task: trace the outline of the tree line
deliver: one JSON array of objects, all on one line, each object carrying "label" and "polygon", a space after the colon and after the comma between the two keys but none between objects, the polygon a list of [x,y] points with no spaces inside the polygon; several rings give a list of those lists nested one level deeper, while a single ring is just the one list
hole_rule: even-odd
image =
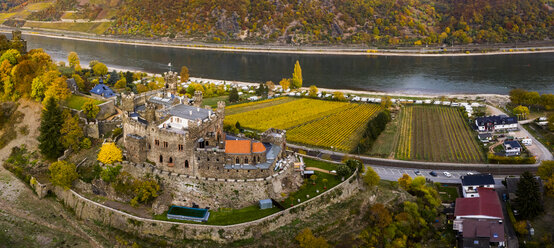
[{"label": "tree line", "polygon": [[364,153],[370,151],[376,139],[378,138],[382,131],[384,131],[388,123],[391,119],[390,113],[387,109],[378,114],[375,118],[371,119],[367,124],[366,128],[358,144],[353,153],[357,152]]}]

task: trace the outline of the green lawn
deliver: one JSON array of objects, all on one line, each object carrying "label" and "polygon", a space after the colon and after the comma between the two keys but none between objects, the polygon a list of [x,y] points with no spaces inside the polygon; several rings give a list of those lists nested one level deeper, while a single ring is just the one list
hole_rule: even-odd
[{"label": "green lawn", "polygon": [[531,124],[526,124],[522,125],[524,128],[544,145],[552,152],[554,152],[554,132],[551,132],[544,128],[534,123],[529,123]]},{"label": "green lawn", "polygon": [[320,168],[322,169],[331,171],[332,170],[336,170],[336,169],[338,165],[336,164],[331,163],[318,160],[316,160],[304,157],[304,159],[303,159],[306,166],[307,167],[313,167]]},{"label": "green lawn", "polygon": [[89,100],[93,100],[97,105],[102,103],[105,101],[97,100],[92,98],[81,96],[75,95],[71,95],[66,101],[66,106],[73,109],[80,110],[81,110],[82,105]]},{"label": "green lawn", "polygon": [[[210,210],[210,216],[207,222],[202,224],[215,225],[229,225],[241,223],[256,220],[280,211],[279,208],[275,207],[269,209],[265,209],[261,210],[257,204],[251,206],[239,209],[230,209],[222,208],[216,211]],[[167,219],[167,212],[163,213],[164,214],[154,216],[154,219],[160,220],[173,221],[187,223],[198,223],[198,222],[175,220],[171,219]]]},{"label": "green lawn", "polygon": [[438,191],[441,198],[442,202],[448,203],[453,202],[458,198],[458,191],[457,187],[453,186],[444,186],[440,185],[438,188]]},{"label": "green lawn", "polygon": [[[314,197],[335,186],[342,182],[334,175],[323,173],[316,171],[315,174],[317,177],[315,184],[314,185],[310,179],[306,179],[303,184],[298,191],[293,193],[282,203],[284,207],[291,207],[291,204],[297,205],[298,204]],[[324,186],[323,179],[327,179],[328,181]],[[297,200],[300,199],[300,202]]]},{"label": "green lawn", "polygon": [[217,102],[219,101],[223,101],[227,102],[228,98],[228,95],[223,95],[225,96],[219,96],[215,97],[205,98],[203,99],[202,104],[204,106],[209,106],[215,109],[216,107],[217,109]]}]

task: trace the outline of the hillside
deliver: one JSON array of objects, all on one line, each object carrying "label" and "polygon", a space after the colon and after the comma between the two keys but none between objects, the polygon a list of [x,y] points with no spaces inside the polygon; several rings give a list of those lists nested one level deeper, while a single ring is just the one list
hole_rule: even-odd
[{"label": "hillside", "polygon": [[550,0],[424,0],[420,1],[406,0],[391,1],[385,0],[307,0],[303,1],[283,0],[239,0],[235,1],[221,0],[102,0],[95,1],[82,0],[57,0],[52,6],[32,13],[28,19],[43,21],[60,20],[63,16],[73,19],[109,19],[114,21],[104,30],[105,34],[128,36],[180,38],[213,42],[230,41],[243,41],[260,43],[299,44],[366,44],[384,46],[405,45],[489,43],[495,43],[537,40],[543,40],[554,36],[554,11]]}]

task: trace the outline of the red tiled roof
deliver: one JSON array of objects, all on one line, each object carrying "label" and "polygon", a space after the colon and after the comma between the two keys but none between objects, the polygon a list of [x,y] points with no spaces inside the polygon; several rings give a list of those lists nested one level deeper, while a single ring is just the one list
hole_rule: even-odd
[{"label": "red tiled roof", "polygon": [[226,140],[225,145],[225,153],[236,154],[247,154],[251,153],[251,141],[249,140]]},{"label": "red tiled roof", "polygon": [[255,153],[261,153],[266,151],[266,149],[264,145],[260,142],[253,142],[252,145],[252,152]]},{"label": "red tiled roof", "polygon": [[225,147],[225,153],[232,154],[240,154],[261,153],[266,151],[266,150],[265,146],[260,142],[252,142],[249,140],[226,140]]},{"label": "red tiled roof", "polygon": [[493,189],[485,188],[478,188],[479,197],[473,198],[460,198],[456,199],[455,216],[460,216],[477,215],[494,217],[498,218],[503,219],[503,215],[501,206],[499,198],[497,194]]}]

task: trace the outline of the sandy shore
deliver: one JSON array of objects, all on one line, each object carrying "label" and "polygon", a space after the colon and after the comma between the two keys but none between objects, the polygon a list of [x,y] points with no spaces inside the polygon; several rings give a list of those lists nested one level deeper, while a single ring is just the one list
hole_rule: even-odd
[{"label": "sandy shore", "polygon": [[[53,38],[94,42],[120,44],[139,46],[162,47],[177,48],[197,50],[232,52],[259,53],[298,54],[325,55],[369,56],[409,56],[428,57],[451,56],[475,56],[492,55],[515,54],[548,53],[554,53],[554,46],[537,47],[513,48],[498,48],[498,51],[466,53],[467,52],[453,52],[441,53],[443,48],[425,48],[409,50],[400,50],[396,51],[381,49],[372,49],[368,50],[360,48],[356,49],[348,48],[329,48],[307,47],[290,47],[268,46],[263,48],[254,46],[232,44],[228,45],[206,44],[175,44],[153,41],[148,41],[136,39],[113,38],[97,36],[93,37],[86,33],[83,33],[76,37],[75,33],[71,33],[58,30],[44,30],[51,32],[57,32],[62,34],[42,33],[38,30],[22,29],[23,34]],[[11,31],[3,27],[0,31],[5,32]],[[452,48],[446,48],[447,50]]]}]

